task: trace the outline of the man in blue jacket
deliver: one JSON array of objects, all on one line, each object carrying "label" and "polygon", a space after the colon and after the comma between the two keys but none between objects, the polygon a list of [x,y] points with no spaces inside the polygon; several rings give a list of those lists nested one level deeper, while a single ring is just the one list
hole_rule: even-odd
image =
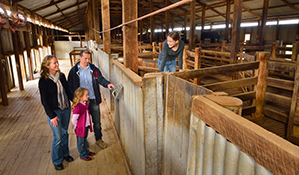
[{"label": "man in blue jacket", "polygon": [[100,117],[100,110],[99,105],[102,101],[101,96],[99,85],[111,89],[116,87],[103,77],[99,69],[95,65],[90,63],[90,55],[91,53],[87,50],[81,50],[79,57],[80,61],[70,70],[68,77],[68,82],[71,93],[73,95],[75,91],[78,87],[82,87],[88,89],[89,93],[89,110],[92,117],[93,125],[95,136],[96,144],[103,149],[107,147],[106,143],[102,139],[102,135]]}]

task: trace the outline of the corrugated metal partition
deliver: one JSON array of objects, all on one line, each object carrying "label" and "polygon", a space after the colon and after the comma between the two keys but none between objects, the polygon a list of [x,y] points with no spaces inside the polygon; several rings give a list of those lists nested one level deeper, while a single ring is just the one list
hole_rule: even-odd
[{"label": "corrugated metal partition", "polygon": [[129,69],[117,61],[113,61],[114,65],[114,75],[117,83],[121,84],[123,88],[123,93],[119,99],[118,106],[120,116],[119,120],[120,124],[120,133],[119,135],[124,152],[130,166],[132,173],[136,175],[150,174],[155,175],[160,174],[161,170],[162,154],[163,109],[162,98],[162,81],[163,75],[161,74],[154,75],[142,78]]},{"label": "corrugated metal partition", "polygon": [[231,175],[241,174],[250,175],[255,174],[259,175],[280,174],[288,174],[293,175],[299,173],[299,147],[266,130],[244,118],[202,96],[194,96],[192,104],[192,111],[190,125],[190,135],[188,159],[188,166],[186,170],[188,175],[198,175],[202,174],[207,175],[216,175],[220,174]]},{"label": "corrugated metal partition", "polygon": [[192,100],[192,95],[208,94],[213,92],[203,87],[188,82],[180,78],[178,78],[172,75],[168,74],[166,79],[165,86],[165,91],[166,95],[164,123],[163,138],[163,151],[162,174],[166,175],[171,174],[180,175],[186,173],[188,156],[189,134],[190,120]]},{"label": "corrugated metal partition", "polygon": [[190,139],[189,143],[188,164],[187,174],[190,175],[218,175],[222,174],[227,175],[233,175],[240,174],[247,175],[257,174],[268,175],[273,174],[266,169],[258,164],[249,156],[243,152],[239,150],[239,148],[227,140],[226,138],[219,134],[212,128],[208,126],[201,120],[197,117],[191,114]]}]

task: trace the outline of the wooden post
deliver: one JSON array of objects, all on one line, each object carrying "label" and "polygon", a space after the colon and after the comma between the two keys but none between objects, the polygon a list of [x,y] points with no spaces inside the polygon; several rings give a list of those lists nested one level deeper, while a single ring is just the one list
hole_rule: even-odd
[{"label": "wooden post", "polygon": [[21,31],[16,31],[18,43],[19,57],[21,69],[22,77],[24,81],[27,81],[28,79],[26,71],[25,61],[24,54],[24,49],[23,45],[24,41],[22,40],[24,39],[23,34]]},{"label": "wooden post", "polygon": [[[151,29],[150,36],[150,43],[154,42],[155,34],[154,32],[155,26],[154,16],[150,16],[150,31]],[[150,3],[150,12],[153,12],[154,11],[153,6],[153,0],[151,0]]]},{"label": "wooden post", "polygon": [[299,53],[299,50],[298,43],[293,43],[292,54],[291,59],[292,61],[296,61],[296,58]]},{"label": "wooden post", "polygon": [[280,27],[279,24],[279,17],[277,20],[276,31],[275,40],[279,40]]},{"label": "wooden post", "polygon": [[232,0],[227,0],[226,11],[226,21],[225,36],[225,40],[228,41],[229,41],[229,32],[230,28],[229,30],[230,16],[231,1]]},{"label": "wooden post", "polygon": [[231,44],[231,49],[230,64],[233,64],[237,63],[237,59],[236,55],[239,50],[239,46],[240,28],[241,18],[242,8],[242,4],[243,0],[235,0],[234,3],[234,15],[232,29],[231,37],[232,35]]},{"label": "wooden post", "polygon": [[28,66],[29,72],[29,76],[30,80],[34,80],[34,76],[32,63],[31,51],[31,47],[30,42],[29,32],[25,31],[23,32],[25,44],[27,54]]},{"label": "wooden post", "polygon": [[194,36],[195,28],[195,8],[196,2],[197,1],[193,0],[190,3],[190,17],[189,21],[190,19],[189,24],[190,28],[189,33],[189,49],[190,51],[195,48],[195,40]]},{"label": "wooden post", "polygon": [[0,86],[0,91],[2,100],[2,104],[3,106],[7,106],[8,105],[8,101],[6,88],[5,84],[7,84],[3,82],[5,82],[5,78],[3,70],[4,67],[2,63],[2,56],[3,58],[2,49],[2,44],[1,39],[2,41],[1,34],[0,32],[0,83],[1,81]]},{"label": "wooden post", "polygon": [[259,33],[259,44],[262,45],[264,44],[264,38],[266,26],[267,17],[269,2],[269,0],[264,0],[263,8],[262,19],[260,28]]},{"label": "wooden post", "polygon": [[156,42],[153,42],[152,45],[153,46],[152,53],[155,54],[156,52]]},{"label": "wooden post", "polygon": [[[194,69],[200,69],[201,65],[201,59],[200,52],[200,48],[195,48],[195,62]],[[195,84],[199,85],[200,83],[200,79],[199,78],[195,78],[194,80],[194,84]]]},{"label": "wooden post", "polygon": [[257,71],[258,75],[255,76],[258,76],[258,81],[256,87],[255,85],[256,97],[254,103],[256,106],[256,111],[253,115],[252,113],[252,119],[257,120],[262,120],[264,116],[262,113],[265,101],[264,99],[267,86],[266,80],[267,76],[267,63],[269,59],[270,53],[268,52],[258,52],[257,51],[256,56],[257,61],[260,61],[259,65],[259,69]]},{"label": "wooden post", "polygon": [[187,28],[188,17],[188,13],[186,11],[185,15],[184,26],[184,41],[186,44],[187,38],[186,39],[187,36],[187,32],[186,28]]},{"label": "wooden post", "polygon": [[[165,26],[166,24],[165,29],[166,29],[165,34],[165,39],[166,37],[169,32],[169,26],[170,16],[170,12],[168,9],[165,13]],[[169,4],[169,0],[165,0],[165,6],[168,6]]]},{"label": "wooden post", "polygon": [[159,45],[159,52],[161,52],[162,51],[163,43],[160,42]]},{"label": "wooden post", "polygon": [[[139,30],[140,36],[139,37],[139,41],[143,41],[143,20],[140,20],[139,23]],[[140,13],[142,16],[142,12],[140,9]]]},{"label": "wooden post", "polygon": [[20,90],[24,90],[23,82],[22,77],[21,68],[19,55],[18,44],[19,41],[17,39],[17,34],[12,32],[10,33],[12,33],[12,37],[14,50],[16,65],[17,73],[18,77],[19,87]]},{"label": "wooden post", "polygon": [[[123,31],[123,43],[124,65],[125,67],[130,69],[136,73],[138,73],[138,30],[137,21],[124,26]],[[136,0],[127,0],[126,2],[122,1],[122,6],[123,10],[122,11],[123,23],[124,23],[137,18],[137,11],[138,1]]]},{"label": "wooden post", "polygon": [[203,35],[205,23],[205,17],[206,5],[204,4],[202,4],[202,11],[201,26],[201,39],[204,44],[204,39]]},{"label": "wooden post", "polygon": [[[109,0],[101,0],[102,21],[103,31],[106,30],[110,29],[110,5]],[[111,53],[111,36],[110,31],[103,33],[103,38],[104,52],[105,52],[110,55]],[[96,2],[97,4],[98,0],[93,0],[95,4]],[[97,18],[99,17],[97,16],[96,16]],[[97,43],[99,44],[98,41]],[[98,39],[99,41],[99,38]]]},{"label": "wooden post", "polygon": [[[298,108],[298,99],[299,81],[299,54],[297,55],[297,59],[296,70],[294,80],[294,86],[292,98],[290,110],[288,121],[287,130],[286,139],[292,141],[293,130],[294,126],[294,119],[295,115],[299,115],[297,114]],[[298,144],[299,144],[299,143],[295,143]]]},{"label": "wooden post", "polygon": [[188,46],[185,46],[183,54],[183,70],[186,70],[187,68],[187,52]]},{"label": "wooden post", "polygon": [[272,45],[272,50],[271,57],[277,58],[275,57],[277,57],[277,53],[278,43],[277,42],[273,42]]}]

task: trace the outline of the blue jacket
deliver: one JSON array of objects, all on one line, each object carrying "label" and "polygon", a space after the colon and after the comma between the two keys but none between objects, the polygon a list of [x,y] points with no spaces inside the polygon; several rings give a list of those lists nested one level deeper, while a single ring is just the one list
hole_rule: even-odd
[{"label": "blue jacket", "polygon": [[[99,104],[102,102],[101,98],[100,87],[99,89],[99,84],[106,88],[108,84],[112,84],[102,76],[101,72],[95,65],[90,63],[89,65],[92,71],[91,73],[92,77],[92,82],[95,95],[96,99],[96,103]],[[73,100],[73,96],[75,91],[79,86],[80,88],[80,77],[79,73],[78,66],[80,63],[79,61],[70,71],[68,77],[68,83],[71,94]]]}]

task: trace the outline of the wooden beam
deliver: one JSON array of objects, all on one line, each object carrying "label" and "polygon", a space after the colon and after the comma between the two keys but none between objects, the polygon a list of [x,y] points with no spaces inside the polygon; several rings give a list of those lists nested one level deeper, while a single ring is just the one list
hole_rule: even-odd
[{"label": "wooden beam", "polygon": [[31,10],[31,12],[35,13],[36,12],[44,9],[50,7],[54,5],[56,5],[61,2],[65,1],[67,0],[62,0],[54,1],[50,0],[52,1],[48,4],[38,8]]},{"label": "wooden beam", "polygon": [[260,16],[253,12],[249,9],[243,6],[242,7],[245,11],[246,9],[246,11],[254,16],[255,16],[259,19],[261,19],[261,17]]},{"label": "wooden beam", "polygon": [[265,35],[264,37],[266,28],[267,15],[268,13],[269,0],[264,0],[263,9],[262,18],[259,34],[259,43],[260,45],[264,45],[264,41]]},{"label": "wooden beam", "polygon": [[242,71],[249,70],[257,69],[259,66],[259,62],[247,62],[249,63],[236,64],[232,64],[221,66],[217,66],[210,68],[204,68],[196,70],[191,70],[183,72],[180,72],[170,73],[177,77],[179,77],[186,80],[190,79],[197,78],[210,75],[219,74],[228,74],[232,72]]},{"label": "wooden beam", "polygon": [[230,17],[231,2],[231,0],[225,0],[227,1],[226,8],[226,20],[225,25],[226,23],[225,34],[225,41],[226,39],[228,43],[229,39],[229,35],[230,27],[229,29]]},{"label": "wooden beam", "polygon": [[[154,42],[155,34],[154,32],[155,26],[154,16],[150,16],[150,31],[151,29],[150,36],[150,43]],[[153,12],[154,11],[153,6],[153,0],[151,0],[150,3],[150,12]]]},{"label": "wooden beam", "polygon": [[285,114],[278,111],[276,111],[270,108],[266,107],[264,107],[263,110],[263,115],[264,115],[275,120],[282,122],[286,124],[288,120],[288,115]]},{"label": "wooden beam", "polygon": [[[72,14],[68,16],[69,20],[72,20],[70,19],[81,17],[81,15],[85,14],[85,8],[80,9],[77,13],[77,11],[73,11],[75,12],[73,13]],[[61,17],[65,17],[65,18],[60,19],[54,22],[56,25],[60,25],[61,23],[65,23],[65,20],[67,20],[67,18],[63,15],[59,16]],[[53,19],[52,21],[54,21]]]},{"label": "wooden beam", "polygon": [[2,63],[3,54],[2,51],[2,44],[1,40],[2,42],[1,31],[0,34],[0,83],[1,81],[0,86],[0,91],[2,100],[2,104],[3,106],[7,106],[8,105],[8,101],[6,87],[5,75],[3,69],[4,71],[4,65]]},{"label": "wooden beam", "polygon": [[251,78],[247,78],[236,80],[227,81],[223,82],[219,82],[211,84],[203,85],[203,87],[207,88],[213,91],[224,91],[222,90],[237,88],[246,86],[255,85],[256,85],[257,81],[257,77],[253,77]]},{"label": "wooden beam", "polygon": [[[165,30],[166,30],[165,35],[167,36],[169,32],[169,28],[170,14],[170,10],[167,10],[165,13],[165,25],[166,23]],[[169,6],[170,2],[169,0],[165,0],[165,6]]]},{"label": "wooden beam", "polygon": [[[138,25],[137,21],[132,23],[131,23],[123,27],[123,33],[124,61],[124,65],[125,67],[130,69],[137,74],[138,74]],[[137,9],[138,1],[136,0],[127,0],[126,2],[122,1],[123,13],[122,18],[123,16],[123,23],[133,20],[137,18]]]},{"label": "wooden beam", "polygon": [[256,120],[262,120],[264,116],[263,117],[262,111],[265,102],[264,97],[265,99],[265,94],[267,86],[266,82],[267,72],[267,62],[269,59],[270,53],[268,52],[257,52],[256,55],[256,60],[259,61],[259,68],[256,72],[257,75],[254,76],[258,76],[258,81],[256,86],[255,87],[256,95],[256,99],[254,102],[254,103],[256,107],[256,111],[253,115],[252,113],[252,118]]},{"label": "wooden beam", "polygon": [[252,100],[256,98],[256,92],[254,91],[249,91],[251,92],[246,92],[238,94],[232,95],[232,97],[236,97],[242,100],[243,101]]},{"label": "wooden beam", "polygon": [[239,45],[240,27],[241,20],[242,4],[243,0],[235,0],[234,3],[234,15],[232,27],[232,31],[231,36],[232,36],[231,43],[231,50],[230,63],[232,64],[237,63],[237,56],[236,56],[239,51]]},{"label": "wooden beam", "polygon": [[[110,11],[109,6],[110,8],[109,0],[101,0],[101,5],[102,17],[102,21],[103,31],[110,29]],[[111,54],[111,36],[110,31],[103,33],[103,40],[104,52],[108,53],[106,54]],[[97,1],[99,0],[94,0]],[[99,37],[98,39],[100,39]]]},{"label": "wooden beam", "polygon": [[195,8],[196,0],[192,0],[190,3],[190,10],[189,25],[190,28],[189,33],[189,47],[188,49],[190,50],[195,49],[195,40],[194,36],[195,30]]},{"label": "wooden beam", "polygon": [[54,12],[47,15],[43,16],[43,18],[46,18],[53,15],[57,13],[59,13],[74,7],[78,5],[80,5],[84,3],[86,3],[86,1],[83,1],[75,4],[62,9],[60,9]]},{"label": "wooden beam", "polygon": [[291,91],[293,91],[294,85],[294,81],[281,79],[269,77],[266,78],[267,86],[275,87],[276,88],[283,89]]},{"label": "wooden beam", "polygon": [[206,19],[205,14],[206,10],[206,6],[205,3],[202,7],[202,11],[201,24],[201,38],[202,42],[204,42],[203,31],[204,33],[205,19]]},{"label": "wooden beam", "polygon": [[297,13],[299,13],[299,10],[295,7],[293,6],[295,5],[293,5],[286,0],[280,0],[283,2],[293,10]]},{"label": "wooden beam", "polygon": [[23,31],[24,38],[27,55],[28,65],[29,72],[29,76],[30,80],[34,80],[34,75],[32,63],[31,50],[30,39],[29,32],[27,31]]}]

